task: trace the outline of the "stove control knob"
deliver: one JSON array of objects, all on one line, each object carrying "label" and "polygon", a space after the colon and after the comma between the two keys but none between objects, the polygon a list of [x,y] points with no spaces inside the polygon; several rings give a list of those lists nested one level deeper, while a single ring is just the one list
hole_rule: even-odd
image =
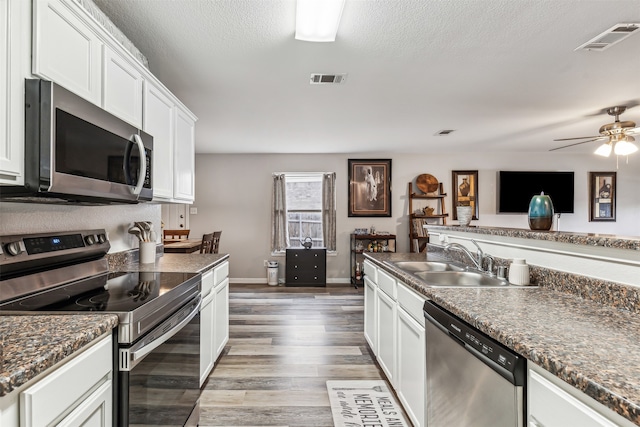
[{"label": "stove control knob", "polygon": [[15,241],[17,242],[11,242],[7,244],[6,244],[5,248],[8,254],[13,255],[11,256],[16,256],[23,252],[19,241]]},{"label": "stove control knob", "polygon": [[98,234],[97,237],[98,242],[101,243],[101,244],[106,242],[107,240],[106,236],[103,232],[102,234]]},{"label": "stove control knob", "polygon": [[89,235],[85,236],[85,241],[88,246],[94,245],[96,242],[95,236],[93,235]]}]

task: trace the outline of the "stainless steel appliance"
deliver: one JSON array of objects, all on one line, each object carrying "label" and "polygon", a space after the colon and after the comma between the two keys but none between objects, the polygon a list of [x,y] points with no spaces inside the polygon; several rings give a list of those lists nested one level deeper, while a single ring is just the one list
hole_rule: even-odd
[{"label": "stainless steel appliance", "polygon": [[151,200],[153,196],[152,177],[153,137],[50,81],[28,78],[25,82],[25,186],[2,186],[0,195],[4,201],[35,202],[67,202],[100,204],[115,203],[134,203]]},{"label": "stainless steel appliance", "polygon": [[92,311],[117,314],[119,321],[114,361],[115,378],[114,417],[118,426],[140,425],[195,426],[199,419],[199,396],[200,302],[200,274],[155,272],[109,272],[105,254],[111,248],[104,229],[28,235],[0,236],[0,313],[9,311],[67,313]]},{"label": "stainless steel appliance", "polygon": [[427,300],[424,305],[427,363],[427,426],[432,427],[520,427],[524,425],[525,414],[524,399],[526,375],[526,363],[524,358],[518,355],[432,302]]}]

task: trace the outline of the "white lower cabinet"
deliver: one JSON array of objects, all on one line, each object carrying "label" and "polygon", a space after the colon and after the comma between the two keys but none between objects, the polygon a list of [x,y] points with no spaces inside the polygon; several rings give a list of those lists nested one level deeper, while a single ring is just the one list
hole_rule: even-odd
[{"label": "white lower cabinet", "polygon": [[203,298],[200,311],[200,388],[203,384],[213,368],[215,359],[214,354],[214,313],[215,303],[214,305],[215,294],[213,291],[213,271],[211,270],[202,275],[202,281],[201,285]]},{"label": "white lower cabinet", "polygon": [[373,351],[377,352],[376,348],[377,344],[376,323],[376,317],[377,319],[376,311],[377,285],[366,274],[364,277],[364,332],[365,338]]},{"label": "white lower cabinet", "polygon": [[214,288],[215,298],[215,308],[214,312],[215,316],[214,325],[214,350],[215,360],[219,357],[223,350],[229,339],[229,279],[225,277],[223,281]]},{"label": "white lower cabinet", "polygon": [[527,389],[528,403],[528,427],[565,427],[569,426],[592,427],[633,427],[633,423],[571,386],[565,383],[550,373],[529,361],[528,366],[528,380]]},{"label": "white lower cabinet", "polygon": [[426,379],[426,346],[424,320],[422,308],[426,298],[383,271],[378,269],[370,261],[365,261],[364,294],[364,329],[365,337],[374,353],[379,364],[394,389],[412,424],[416,427],[425,427]]},{"label": "white lower cabinet", "polygon": [[226,261],[202,274],[202,289],[203,301],[201,305],[200,315],[201,319],[200,334],[200,386],[203,385],[214,366],[215,362],[222,352],[229,339],[229,282],[228,277],[229,263]]},{"label": "white lower cabinet", "polygon": [[20,427],[36,427],[48,425],[71,426],[95,426],[106,427],[112,425],[113,393],[112,389],[113,369],[112,359],[113,353],[113,344],[111,334],[76,357],[20,393],[19,401],[20,411]]},{"label": "white lower cabinet", "polygon": [[396,341],[396,301],[379,287],[377,294],[376,305],[377,316],[376,331],[378,341],[377,352],[376,354],[378,362],[391,384],[395,386]]}]

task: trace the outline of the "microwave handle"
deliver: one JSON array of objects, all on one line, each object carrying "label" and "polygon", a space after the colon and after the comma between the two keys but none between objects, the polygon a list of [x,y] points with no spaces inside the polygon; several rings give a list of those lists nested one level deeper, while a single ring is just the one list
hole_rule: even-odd
[{"label": "microwave handle", "polygon": [[145,181],[146,175],[146,153],[144,145],[141,138],[138,134],[134,134],[133,137],[134,141],[137,145],[140,153],[140,163],[139,161],[140,168],[138,176],[138,181],[135,188],[131,189],[133,194],[140,194],[142,190]]}]

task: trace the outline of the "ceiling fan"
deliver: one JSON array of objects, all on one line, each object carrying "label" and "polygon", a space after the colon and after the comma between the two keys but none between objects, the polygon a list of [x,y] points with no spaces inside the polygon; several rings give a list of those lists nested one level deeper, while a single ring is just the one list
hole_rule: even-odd
[{"label": "ceiling fan", "polygon": [[626,105],[607,108],[606,112],[610,115],[615,117],[615,121],[602,126],[599,131],[600,135],[596,136],[556,139],[553,141],[564,141],[586,139],[586,140],[551,149],[548,151],[553,151],[573,146],[596,141],[605,141],[602,145],[596,149],[595,154],[607,157],[613,152],[617,155],[628,155],[638,151],[638,147],[632,143],[636,140],[632,135],[640,134],[640,127],[636,127],[636,123],[632,121],[620,121],[619,117],[627,109]]}]

